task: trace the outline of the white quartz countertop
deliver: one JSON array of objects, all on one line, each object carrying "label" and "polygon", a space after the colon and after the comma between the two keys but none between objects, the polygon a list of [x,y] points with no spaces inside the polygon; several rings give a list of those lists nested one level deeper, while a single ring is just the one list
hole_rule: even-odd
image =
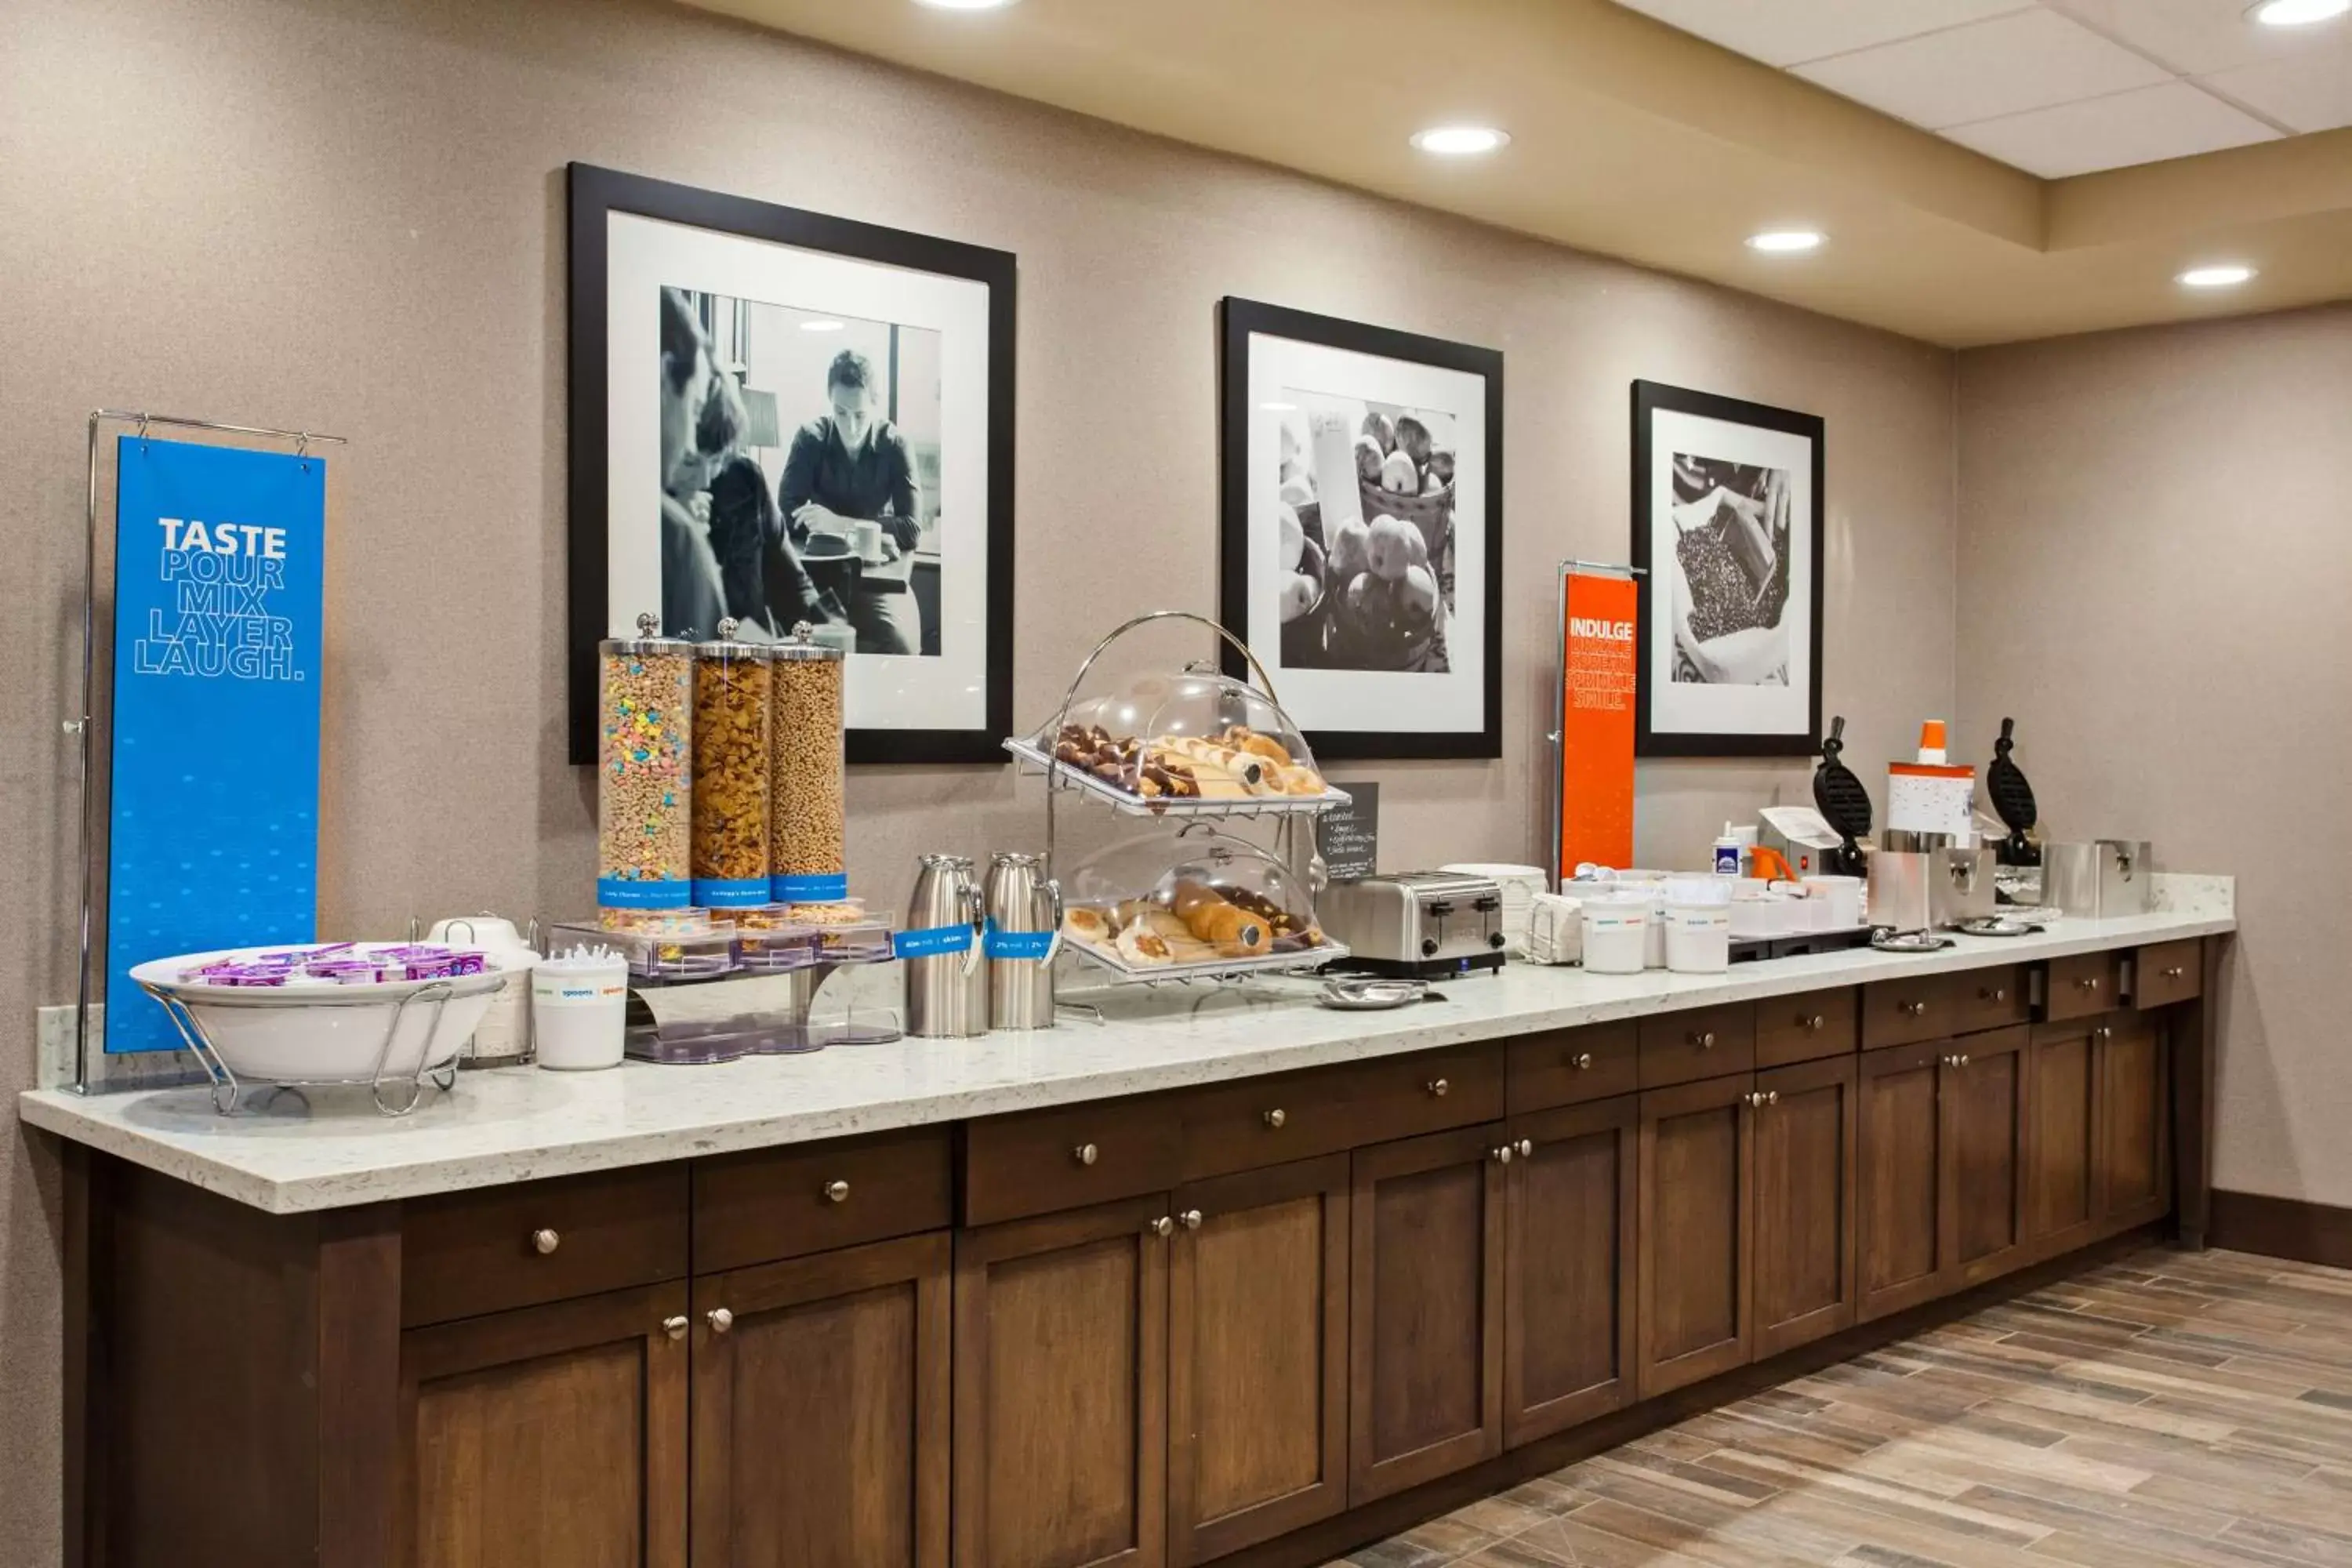
[{"label": "white quartz countertop", "polygon": [[268,1212],[295,1213],[932,1123],[1200,1084],[1742,1000],[2232,931],[2235,921],[2227,892],[2158,913],[2106,921],[2061,920],[2038,935],[2010,939],[1958,938],[1953,948],[1917,957],[1858,951],[1740,965],[1725,974],[1607,976],[1524,964],[1442,985],[1443,999],[1392,1012],[1343,1013],[1317,1005],[1309,981],[1272,981],[1245,987],[1088,993],[1107,1004],[1102,1025],[1070,1019],[1055,1030],[961,1040],[920,1040],[706,1066],[628,1065],[615,1070],[572,1075],[524,1068],[464,1073],[450,1096],[433,1097],[405,1120],[379,1118],[362,1092],[304,1102],[280,1095],[263,1110],[216,1116],[202,1086],[97,1094],[40,1089],[19,1097],[27,1123]]}]

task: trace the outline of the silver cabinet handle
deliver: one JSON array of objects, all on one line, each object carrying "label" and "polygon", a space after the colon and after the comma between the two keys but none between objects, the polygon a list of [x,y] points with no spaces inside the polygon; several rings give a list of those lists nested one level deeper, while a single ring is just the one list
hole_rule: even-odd
[{"label": "silver cabinet handle", "polygon": [[1750,1092],[1741,1097],[1745,1103],[1752,1109],[1760,1109],[1766,1102],[1764,1094],[1760,1092]]},{"label": "silver cabinet handle", "polygon": [[1098,1159],[1098,1146],[1091,1142],[1076,1146],[1073,1151],[1073,1156],[1076,1163],[1085,1166],[1093,1166]]},{"label": "silver cabinet handle", "polygon": [[1191,1231],[1197,1231],[1204,1222],[1204,1215],[1202,1210],[1194,1208],[1183,1212],[1179,1217],[1184,1228]]},{"label": "silver cabinet handle", "polygon": [[1589,1070],[1594,1062],[1591,1052],[1581,1052],[1573,1057],[1570,1061],[1572,1068],[1580,1071]]},{"label": "silver cabinet handle", "polygon": [[1962,1065],[1963,1059],[1959,1055],[1954,1053],[1945,1055],[1940,1058],[1944,1065],[1956,1068]]},{"label": "silver cabinet handle", "polygon": [[670,1341],[675,1342],[683,1339],[689,1326],[689,1320],[683,1315],[666,1317],[661,1325],[664,1332]]},{"label": "silver cabinet handle", "polygon": [[1800,1020],[1803,1026],[1812,1032],[1818,1032],[1825,1028],[1825,1017],[1818,1013]]},{"label": "silver cabinet handle", "polygon": [[540,1228],[533,1231],[530,1240],[535,1251],[541,1256],[551,1255],[558,1250],[561,1239],[559,1233],[551,1228]]},{"label": "silver cabinet handle", "polygon": [[832,1203],[838,1204],[845,1202],[850,1193],[849,1184],[845,1180],[836,1179],[826,1184],[824,1189],[824,1196]]},{"label": "silver cabinet handle", "polygon": [[730,1310],[723,1307],[712,1310],[706,1317],[714,1332],[723,1334],[730,1331],[734,1321],[734,1316]]},{"label": "silver cabinet handle", "polygon": [[2186,972],[2185,967],[2175,965],[2163,969],[2161,973],[2163,978],[2176,980],[2184,978]]},{"label": "silver cabinet handle", "polygon": [[1928,1007],[1926,1001],[1906,1001],[1899,1004],[1899,1010],[1907,1016],[1916,1017],[1923,1016]]},{"label": "silver cabinet handle", "polygon": [[1699,1032],[1694,1031],[1686,1035],[1687,1042],[1703,1049],[1711,1049],[1717,1044],[1717,1034],[1713,1031]]},{"label": "silver cabinet handle", "polygon": [[1517,1154],[1520,1159],[1531,1158],[1535,1146],[1533,1141],[1528,1138],[1521,1138],[1514,1146]]},{"label": "silver cabinet handle", "polygon": [[1499,1163],[1506,1165],[1509,1164],[1515,1157],[1513,1147],[1507,1143],[1495,1148],[1490,1151],[1491,1157]]},{"label": "silver cabinet handle", "polygon": [[1172,1235],[1175,1227],[1175,1223],[1172,1217],[1163,1215],[1147,1224],[1146,1228],[1147,1233],[1164,1238]]},{"label": "silver cabinet handle", "polygon": [[1433,1097],[1443,1098],[1449,1092],[1450,1087],[1449,1081],[1444,1078],[1439,1078],[1428,1082],[1424,1087]]},{"label": "silver cabinet handle", "polygon": [[1979,989],[1979,996],[1981,1000],[1997,1004],[2006,1002],[2006,989],[2001,987],[1987,987]]},{"label": "silver cabinet handle", "polygon": [[2096,975],[2079,978],[2076,983],[2079,988],[2095,993],[2101,988],[2100,979]]},{"label": "silver cabinet handle", "polygon": [[1775,1105],[1779,1103],[1780,1097],[1777,1091],[1766,1091],[1766,1104],[1770,1105]]},{"label": "silver cabinet handle", "polygon": [[1265,1112],[1263,1118],[1265,1125],[1272,1129],[1280,1130],[1286,1124],[1286,1113],[1282,1108],[1275,1108]]},{"label": "silver cabinet handle", "polygon": [[1971,1058],[1968,1053],[1961,1053],[1958,1058],[1959,1067],[1965,1068],[1970,1064]]},{"label": "silver cabinet handle", "polygon": [[2095,1037],[2102,1040],[2112,1039],[2114,1032],[2112,1026],[2102,1026],[2093,1031]]}]

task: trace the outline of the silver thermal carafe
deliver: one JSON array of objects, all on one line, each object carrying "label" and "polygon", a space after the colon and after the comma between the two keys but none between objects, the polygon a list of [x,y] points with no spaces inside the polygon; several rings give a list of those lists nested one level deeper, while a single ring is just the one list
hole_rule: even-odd
[{"label": "silver thermal carafe", "polygon": [[989,1021],[996,1030],[1034,1030],[1053,1027],[1055,1020],[1053,961],[1057,948],[1064,904],[1058,882],[1045,877],[1040,856],[1000,850],[992,855],[983,892]]},{"label": "silver thermal carafe", "polygon": [[984,1034],[989,1026],[989,980],[982,944],[986,915],[971,858],[932,853],[921,857],[899,943],[905,964],[908,1034],[919,1037],[967,1037]]}]

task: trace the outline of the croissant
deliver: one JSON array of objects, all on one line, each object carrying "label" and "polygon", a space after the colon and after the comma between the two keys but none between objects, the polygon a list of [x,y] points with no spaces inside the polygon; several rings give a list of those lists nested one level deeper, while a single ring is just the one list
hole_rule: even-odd
[{"label": "croissant", "polygon": [[1281,767],[1290,766],[1293,760],[1286,749],[1272,738],[1250,730],[1244,726],[1235,725],[1224,731],[1223,740],[1227,745],[1254,754]]}]

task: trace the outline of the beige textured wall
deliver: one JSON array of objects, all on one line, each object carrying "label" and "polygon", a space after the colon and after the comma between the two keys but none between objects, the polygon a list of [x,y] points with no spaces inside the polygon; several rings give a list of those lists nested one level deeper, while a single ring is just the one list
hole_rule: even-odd
[{"label": "beige textured wall", "polygon": [[[338,431],[355,444],[335,458],[326,921],[334,931],[388,931],[413,911],[579,909],[593,869],[588,790],[562,760],[563,335],[561,168],[574,158],[1003,247],[1021,256],[1018,711],[1040,715],[1097,631],[1129,611],[1214,605],[1214,302],[1229,292],[1496,346],[1508,354],[1507,757],[1497,764],[1344,768],[1385,781],[1385,860],[1534,857],[1540,830],[1552,564],[1565,555],[1623,559],[1628,533],[1627,383],[1643,375],[1822,413],[1830,427],[1828,700],[1853,716],[1864,768],[1953,700],[1952,359],[1939,351],[1716,289],[1566,252],[656,5],[528,0],[11,0],[0,23],[0,518],[8,620],[39,654],[0,695],[10,812],[0,831],[32,935],[0,954],[0,1012],[20,1033],[0,1062],[0,1090],[29,1078],[32,1006],[70,997],[71,766],[56,728],[72,680],[83,415],[100,403]],[[33,1564],[55,1556],[58,1314],[53,1156],[13,1135],[0,1181],[0,1559]],[[1017,846],[1037,836],[1036,795],[994,770],[863,772],[853,781],[853,872],[894,902],[919,849]],[[1697,864],[1722,816],[1775,790],[1803,799],[1805,768],[1687,763],[1643,769],[1642,858]]]},{"label": "beige textured wall", "polygon": [[2236,874],[2241,920],[2221,1071],[2216,1183],[2225,1188],[2352,1205],[2352,1081],[2336,987],[2345,963],[2343,783],[2352,773],[2352,627],[2345,617],[2352,595],[2352,304],[2318,310],[1973,352],[1960,358],[1960,700],[1971,752],[1981,751],[2004,713],[2020,720],[2020,756],[2057,837],[2151,837],[2160,866]]}]

